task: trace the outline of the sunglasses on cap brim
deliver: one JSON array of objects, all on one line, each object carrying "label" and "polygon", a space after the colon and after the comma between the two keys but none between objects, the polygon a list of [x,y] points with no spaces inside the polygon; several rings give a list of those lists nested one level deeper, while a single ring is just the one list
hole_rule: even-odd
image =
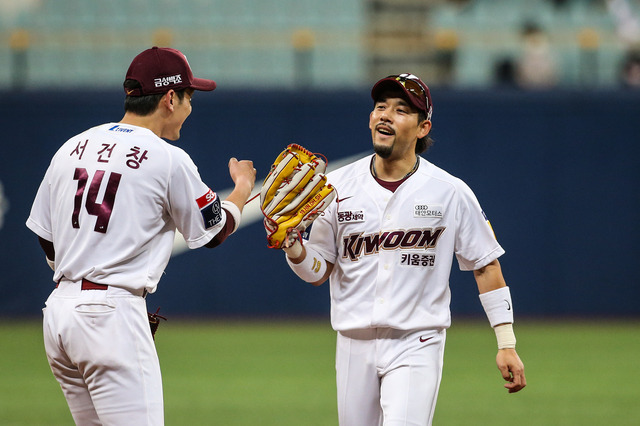
[{"label": "sunglasses on cap brim", "polygon": [[[405,88],[407,92],[418,98],[423,102],[428,103],[427,97],[424,88],[416,81],[412,79],[403,76],[395,75],[391,75],[386,78],[393,78],[398,82]],[[429,105],[426,105],[428,110]]]}]

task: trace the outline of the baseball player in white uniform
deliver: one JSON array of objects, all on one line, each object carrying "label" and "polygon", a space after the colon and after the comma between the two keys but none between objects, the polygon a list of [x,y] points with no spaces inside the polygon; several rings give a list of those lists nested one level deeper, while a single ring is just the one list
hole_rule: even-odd
[{"label": "baseball player in white uniform", "polygon": [[254,185],[256,172],[251,161],[230,159],[229,170],[236,187],[224,202],[202,181],[195,165],[187,153],[162,139],[177,140],[183,123],[191,112],[191,99],[195,90],[212,91],[216,86],[214,81],[194,77],[185,56],[175,49],[153,47],[136,56],[128,69],[125,82],[125,115],[121,121],[99,125],[69,139],[55,154],[40,186],[26,225],[38,236],[54,275],[55,287],[45,304],[43,326],[46,353],[53,373],[60,384],[75,422],[79,425],[160,425],[164,424],[161,372],[148,320],[144,296],[155,291],[170,257],[176,228],[183,234],[189,248],[216,247],[239,226],[243,207]]},{"label": "baseball player in white uniform", "polygon": [[328,180],[337,190],[338,198],[313,224],[303,245],[298,238],[292,246],[285,248],[289,265],[305,281],[319,286],[328,278],[330,282],[332,327],[337,331],[336,369],[339,422],[341,426],[402,425],[431,425],[442,373],[446,329],[451,323],[449,277],[454,254],[461,270],[473,271],[484,308],[498,339],[497,363],[509,392],[517,392],[526,385],[524,367],[516,352],[511,296],[502,275],[498,259],[504,252],[471,189],[462,181],[419,156],[432,142],[428,135],[431,129],[432,102],[428,87],[414,74],[400,74],[381,79],[372,89],[374,104],[369,120],[375,154],[328,174]]}]

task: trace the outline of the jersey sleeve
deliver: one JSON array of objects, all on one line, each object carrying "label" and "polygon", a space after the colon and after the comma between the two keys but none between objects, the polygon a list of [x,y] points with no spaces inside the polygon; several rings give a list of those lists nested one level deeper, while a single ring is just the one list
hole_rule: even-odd
[{"label": "jersey sleeve", "polygon": [[495,235],[491,226],[476,197],[470,188],[465,184],[461,182],[459,194],[460,196],[457,213],[457,217],[458,224],[455,242],[455,253],[460,269],[464,271],[476,270],[485,266],[502,255],[505,252],[496,239]]},{"label": "jersey sleeve", "polygon": [[209,188],[202,180],[194,163],[186,153],[180,151],[170,177],[168,188],[169,212],[177,228],[184,237],[188,247],[192,249],[202,247],[218,234],[225,226],[227,215],[226,211],[221,207],[221,201],[216,193]]},{"label": "jersey sleeve", "polygon": [[336,214],[337,202],[332,202],[330,206],[315,220],[305,233],[308,237],[308,244],[312,247],[328,262],[335,264],[337,258],[336,231],[334,221]]},{"label": "jersey sleeve", "polygon": [[38,236],[48,241],[53,241],[53,236],[52,229],[50,204],[51,194],[50,175],[51,165],[47,170],[38,190],[31,209],[30,214],[26,222],[26,226]]}]

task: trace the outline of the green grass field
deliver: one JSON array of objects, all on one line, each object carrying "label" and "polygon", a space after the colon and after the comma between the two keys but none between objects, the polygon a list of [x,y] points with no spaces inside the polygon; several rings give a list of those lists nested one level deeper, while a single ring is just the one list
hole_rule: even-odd
[{"label": "green grass field", "polygon": [[[518,394],[508,395],[495,366],[495,346],[493,333],[485,322],[455,321],[448,333],[444,372],[434,425],[640,425],[640,321],[545,322],[520,319],[516,325],[519,353],[525,363],[528,387]],[[188,321],[172,319],[162,324],[156,341],[163,371],[166,425],[285,426],[337,425],[333,364],[335,336],[327,321]],[[4,321],[0,328],[0,425],[73,425],[61,392],[47,365],[42,342],[40,323]]]}]

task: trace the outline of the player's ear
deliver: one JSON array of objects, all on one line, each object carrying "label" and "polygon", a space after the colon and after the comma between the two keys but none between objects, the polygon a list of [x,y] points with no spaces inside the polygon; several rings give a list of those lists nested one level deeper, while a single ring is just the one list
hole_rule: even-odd
[{"label": "player's ear", "polygon": [[420,139],[428,135],[431,129],[432,125],[431,121],[426,119],[419,123],[418,134],[418,139]]},{"label": "player's ear", "polygon": [[163,96],[162,101],[161,101],[166,108],[173,113],[174,107],[173,103],[174,105],[173,99],[174,101],[175,92],[172,88]]}]

